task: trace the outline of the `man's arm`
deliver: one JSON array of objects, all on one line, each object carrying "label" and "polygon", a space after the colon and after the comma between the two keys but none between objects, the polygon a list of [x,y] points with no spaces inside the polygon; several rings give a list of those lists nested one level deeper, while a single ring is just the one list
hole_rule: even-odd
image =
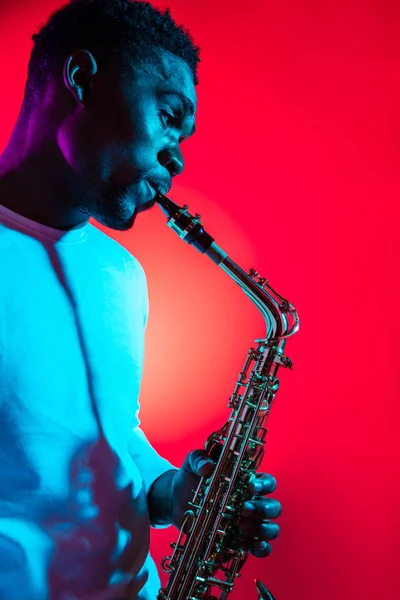
[{"label": "man's arm", "polygon": [[214,464],[204,450],[196,450],[189,453],[180,469],[177,468],[164,458],[159,455],[147,439],[143,431],[137,426],[132,431],[129,447],[129,453],[136,464],[142,476],[147,496],[151,526],[156,527],[167,527],[172,524],[180,528],[184,519],[184,514],[189,508],[188,503],[192,498],[202,476],[209,473]]},{"label": "man's arm", "polygon": [[132,430],[128,448],[128,452],[135,463],[142,477],[145,490],[147,497],[152,526],[159,527],[165,527],[171,524],[171,520],[168,517],[170,492],[173,475],[178,469],[167,460],[158,454],[147,439],[143,431],[137,426]]},{"label": "man's arm", "polygon": [[176,469],[172,469],[165,472],[155,480],[150,489],[148,495],[148,504],[151,524],[154,526],[164,526],[172,524],[172,487],[174,478],[178,470]]},{"label": "man's arm", "polygon": [[214,467],[214,462],[207,455],[204,449],[191,451],[187,456],[181,468],[168,470],[156,479],[150,489],[148,495],[148,503],[152,526],[166,526],[172,524],[180,529],[183,523],[186,511],[189,509],[189,503],[192,499],[201,477],[210,473]]}]

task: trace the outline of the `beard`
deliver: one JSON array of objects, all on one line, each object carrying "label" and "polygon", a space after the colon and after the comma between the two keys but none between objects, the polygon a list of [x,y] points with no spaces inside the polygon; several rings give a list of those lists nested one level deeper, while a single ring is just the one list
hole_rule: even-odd
[{"label": "beard", "polygon": [[133,194],[131,188],[120,189],[117,193],[104,194],[104,192],[100,195],[99,200],[92,208],[91,216],[107,227],[120,231],[126,231],[132,228],[135,222],[137,214],[137,205]]},{"label": "beard", "polygon": [[105,183],[99,188],[92,185],[88,187],[80,204],[80,209],[103,225],[112,229],[120,231],[126,231],[132,228],[135,222],[138,213],[141,212],[142,204],[138,209],[138,205],[140,198],[139,183],[129,186],[120,186],[117,188],[113,183]]}]

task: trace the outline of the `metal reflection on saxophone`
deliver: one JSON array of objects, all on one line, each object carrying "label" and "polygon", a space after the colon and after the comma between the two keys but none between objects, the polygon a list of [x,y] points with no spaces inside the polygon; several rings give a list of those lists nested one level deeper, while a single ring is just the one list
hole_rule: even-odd
[{"label": "metal reflection on saxophone", "polygon": [[[239,526],[241,508],[248,495],[248,487],[262,461],[267,430],[265,425],[279,386],[277,374],[280,367],[292,368],[292,361],[283,353],[287,338],[296,333],[300,324],[295,308],[272,288],[267,281],[251,268],[249,275],[232,261],[224,251],[215,244],[214,240],[204,229],[199,215],[192,216],[188,211],[188,206],[181,207],[162,194],[157,194],[156,200],[168,219],[168,225],[186,242],[205,254],[239,285],[260,311],[266,322],[266,336],[255,341],[255,347],[250,348],[229,402],[230,415],[223,427],[209,436],[205,444],[206,451],[215,461],[216,465],[212,474],[201,479],[183,523],[176,542],[172,544],[173,555],[162,560],[162,569],[169,574],[167,585],[158,592],[157,600],[225,600],[233,588],[236,579],[249,554]],[[273,595],[261,581],[256,580],[258,600],[274,600]]]}]

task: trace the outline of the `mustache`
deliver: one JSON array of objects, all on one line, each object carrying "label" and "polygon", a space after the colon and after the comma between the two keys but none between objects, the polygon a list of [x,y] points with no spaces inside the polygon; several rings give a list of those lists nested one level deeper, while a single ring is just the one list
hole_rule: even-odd
[{"label": "mustache", "polygon": [[164,178],[158,177],[148,177],[147,180],[151,187],[158,193],[160,193],[164,195],[168,193],[170,190],[172,186],[172,179],[163,177]]}]

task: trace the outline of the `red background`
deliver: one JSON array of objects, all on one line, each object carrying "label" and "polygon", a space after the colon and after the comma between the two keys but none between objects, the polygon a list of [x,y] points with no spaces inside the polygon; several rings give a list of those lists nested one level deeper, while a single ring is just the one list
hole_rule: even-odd
[{"label": "red background", "polygon": [[[400,599],[398,570],[399,506],[398,418],[399,413],[399,254],[400,4],[386,0],[289,0],[285,1],[169,0],[174,17],[188,26],[203,50],[199,94],[198,134],[186,144],[186,171],[174,185],[172,197],[201,214],[208,230],[242,267],[254,266],[297,307],[301,318],[301,331],[287,343],[287,353],[294,360],[295,371],[281,371],[281,387],[271,415],[264,469],[274,474],[279,482],[276,496],[282,502],[281,533],[268,560],[249,559],[231,599],[255,599],[254,576],[263,578],[279,600]],[[151,308],[147,337],[147,355],[141,398],[143,427],[158,451],[179,465],[190,448],[201,447],[206,436],[228,418],[227,401],[252,339],[264,335],[263,321],[239,288],[206,259],[187,247],[166,227],[160,211],[156,208],[140,216],[133,231],[123,234],[108,231],[138,257],[147,271]],[[1,149],[8,141],[22,98],[32,33],[61,2],[54,0],[3,2],[0,11],[1,93]],[[153,533],[153,553],[158,563],[176,534],[170,529]]]}]

